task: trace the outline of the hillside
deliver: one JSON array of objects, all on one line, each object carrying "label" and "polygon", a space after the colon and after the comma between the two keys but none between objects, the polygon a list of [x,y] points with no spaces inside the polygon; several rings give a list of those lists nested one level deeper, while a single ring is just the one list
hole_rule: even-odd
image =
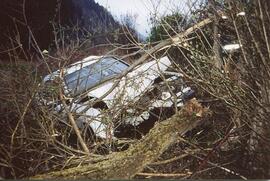
[{"label": "hillside", "polygon": [[63,27],[72,27],[77,26],[79,29],[92,35],[104,33],[119,27],[119,23],[115,21],[112,15],[108,11],[93,0],[42,0],[28,0],[24,2],[23,0],[2,0],[0,8],[0,29],[1,33],[0,38],[0,50],[6,50],[11,43],[11,38],[14,45],[18,40],[18,36],[25,49],[31,50],[34,48],[29,45],[33,43],[33,39],[27,28],[28,26],[30,28],[38,44],[41,49],[47,49],[54,39],[52,23],[59,24]]}]

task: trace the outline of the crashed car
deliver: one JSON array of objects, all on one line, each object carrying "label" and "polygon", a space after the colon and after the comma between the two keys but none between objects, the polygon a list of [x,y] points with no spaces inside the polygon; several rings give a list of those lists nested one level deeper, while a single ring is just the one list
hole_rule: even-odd
[{"label": "crashed car", "polygon": [[[133,127],[137,127],[146,123],[155,117],[156,121],[161,118],[161,114],[167,109],[173,110],[182,107],[185,101],[194,95],[194,91],[184,83],[181,74],[171,70],[172,64],[168,57],[163,57],[159,59],[150,60],[137,66],[133,66],[116,57],[110,56],[90,56],[82,60],[72,64],[60,70],[58,70],[44,77],[43,84],[48,85],[55,80],[60,77],[60,72],[62,72],[61,83],[66,98],[66,102],[71,113],[76,116],[76,121],[79,128],[82,129],[89,127],[96,137],[105,138],[103,139],[121,136],[121,131],[120,127],[124,125],[129,125]],[[44,98],[43,103],[50,107],[55,112],[63,114],[65,110],[61,101],[51,100]],[[159,112],[154,112],[159,109]]]}]

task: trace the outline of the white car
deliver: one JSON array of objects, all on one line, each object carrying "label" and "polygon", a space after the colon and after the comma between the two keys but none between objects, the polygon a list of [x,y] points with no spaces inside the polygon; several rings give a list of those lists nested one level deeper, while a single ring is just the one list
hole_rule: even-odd
[{"label": "white car", "polygon": [[[181,107],[186,99],[188,99],[194,95],[194,91],[189,87],[185,86],[180,73],[169,71],[172,63],[167,56],[156,60],[152,60],[135,67],[125,75],[123,72],[128,69],[130,65],[115,57],[109,56],[90,56],[80,61],[75,63],[63,69],[63,80],[62,84],[70,111],[77,115],[76,119],[78,127],[82,129],[86,126],[89,126],[96,137],[105,138],[117,136],[119,131],[118,127],[122,125],[131,125],[135,127],[147,121],[153,117],[152,111],[157,109]],[[51,101],[45,98],[44,101],[45,104],[52,107],[54,111],[63,113],[63,106],[60,101]],[[59,77],[60,70],[58,70],[44,77],[43,81],[44,85],[48,84]]]}]

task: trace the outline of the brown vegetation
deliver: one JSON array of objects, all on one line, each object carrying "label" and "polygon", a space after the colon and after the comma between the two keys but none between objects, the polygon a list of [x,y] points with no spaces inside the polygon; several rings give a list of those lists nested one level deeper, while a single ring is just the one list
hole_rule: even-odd
[{"label": "brown vegetation", "polygon": [[[201,21],[196,22],[184,31],[179,32],[170,30],[169,38],[158,43],[154,46],[142,44],[133,39],[129,45],[111,44],[105,47],[107,54],[119,54],[125,52],[124,59],[136,56],[141,58],[120,76],[125,75],[137,65],[145,61],[150,57],[154,59],[166,55],[174,62],[173,70],[183,74],[188,85],[196,90],[198,103],[193,100],[181,110],[174,110],[177,114],[165,121],[160,121],[141,139],[115,140],[100,140],[94,137],[88,138],[82,136],[77,145],[78,129],[74,134],[74,125],[64,126],[60,123],[67,117],[53,112],[48,107],[42,106],[36,97],[39,92],[43,91],[44,85],[40,85],[40,76],[33,65],[20,60],[18,54],[23,54],[23,49],[15,49],[9,54],[10,63],[1,64],[0,75],[0,120],[1,133],[0,142],[0,176],[6,178],[93,178],[97,179],[166,178],[269,178],[269,146],[270,78],[270,47],[269,43],[270,21],[269,14],[270,4],[266,1],[259,0],[246,2],[234,1],[224,1],[221,13],[213,0],[208,18],[204,17],[210,10],[206,7],[195,13]],[[62,43],[54,54],[42,54],[40,61],[50,70],[55,68],[60,69],[89,53],[79,53],[83,48],[90,49],[79,42],[66,47]],[[223,35],[241,46],[236,52],[219,52],[225,42]],[[59,95],[59,84],[50,91],[52,99],[57,99]],[[205,112],[204,106],[212,112],[205,119],[200,118]],[[226,15],[229,19],[223,20],[221,14]],[[244,16],[237,15],[240,12],[245,12]]]}]

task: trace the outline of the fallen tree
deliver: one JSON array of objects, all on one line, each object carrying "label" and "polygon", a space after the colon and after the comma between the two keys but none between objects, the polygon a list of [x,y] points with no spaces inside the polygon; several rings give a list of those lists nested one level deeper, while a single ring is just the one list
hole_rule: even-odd
[{"label": "fallen tree", "polygon": [[136,144],[131,146],[128,150],[111,154],[106,160],[100,162],[67,169],[43,174],[32,177],[31,179],[53,179],[57,178],[68,179],[81,179],[85,178],[92,179],[129,179],[134,177],[135,175],[143,170],[145,166],[149,164],[155,160],[171,145],[177,141],[177,136],[182,135],[191,130],[199,124],[208,111],[201,106],[195,99],[193,99],[187,103],[182,110],[177,113],[172,117],[166,120],[155,125],[149,133]]},{"label": "fallen tree", "polygon": [[[56,178],[63,178],[67,179],[74,178],[109,179],[114,179],[118,178],[125,179],[134,177],[138,173],[148,164],[149,164],[160,156],[166,149],[170,145],[176,142],[176,138],[177,134],[182,135],[196,126],[199,122],[198,118],[194,115],[198,113],[202,115],[203,109],[197,102],[191,101],[186,107],[171,118],[163,122],[158,124],[152,129],[148,135],[124,152],[114,153],[110,155],[104,160],[94,164],[87,164],[83,166],[66,169],[61,171],[51,172],[45,174],[34,176],[33,179]],[[188,35],[199,29],[200,29],[212,22],[211,18],[207,18],[184,31],[168,39],[161,42],[155,46],[145,51],[141,58],[125,71],[121,74],[110,90],[109,90],[101,97],[92,104],[102,99],[107,95],[118,85],[120,78],[128,73],[135,67],[143,62],[154,54],[171,46],[185,42]],[[85,111],[93,105],[91,104],[85,107]]]}]

